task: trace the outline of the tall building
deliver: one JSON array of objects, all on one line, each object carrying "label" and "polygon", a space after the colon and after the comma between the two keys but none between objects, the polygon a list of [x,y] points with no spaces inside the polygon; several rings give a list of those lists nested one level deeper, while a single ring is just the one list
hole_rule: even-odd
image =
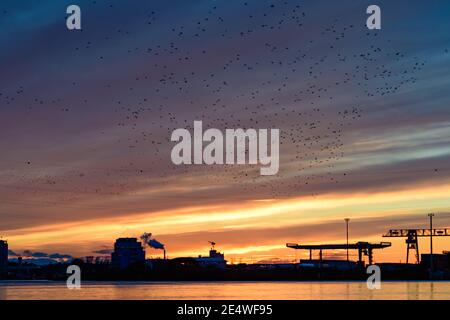
[{"label": "tall building", "polygon": [[0,277],[6,274],[7,273],[8,259],[8,244],[6,241],[2,240],[0,240]]},{"label": "tall building", "polygon": [[146,263],[145,262],[145,252],[141,242],[138,241],[137,238],[120,238],[115,241],[114,247],[114,251],[111,255],[111,262],[113,267],[117,268],[124,269],[128,267]]}]

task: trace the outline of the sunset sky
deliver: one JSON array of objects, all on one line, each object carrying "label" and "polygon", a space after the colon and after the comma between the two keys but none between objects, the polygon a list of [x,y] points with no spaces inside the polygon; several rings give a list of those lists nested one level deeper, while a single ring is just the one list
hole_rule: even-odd
[{"label": "sunset sky", "polygon": [[[304,244],[345,242],[345,218],[350,218],[350,241],[392,241],[393,247],[375,253],[375,261],[405,261],[405,239],[387,239],[380,236],[391,228],[428,227],[428,212],[435,212],[435,227],[450,227],[450,5],[449,1],[376,1],[382,11],[382,30],[368,30],[366,9],[373,1],[265,1],[136,1],[10,1],[0,2],[0,233],[14,252],[32,251],[77,256],[97,255],[112,248],[115,239],[150,232],[166,246],[168,257],[206,255],[212,239],[230,262],[306,259],[307,254],[285,248],[286,241]],[[280,128],[280,170],[276,176],[260,176],[259,165],[174,165],[170,159],[172,131],[178,128],[192,129],[194,120],[202,120],[205,128]],[[66,29],[66,7],[72,3],[81,6],[82,31]],[[450,238],[435,238],[435,252],[450,250]],[[429,251],[428,239],[420,240],[420,253]],[[343,257],[345,252],[330,252],[324,257]],[[156,250],[147,250],[147,257],[163,255]]]}]

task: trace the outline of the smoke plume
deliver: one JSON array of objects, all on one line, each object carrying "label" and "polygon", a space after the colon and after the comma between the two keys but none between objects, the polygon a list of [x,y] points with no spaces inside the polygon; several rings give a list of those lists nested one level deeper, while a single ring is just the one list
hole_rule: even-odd
[{"label": "smoke plume", "polygon": [[156,249],[160,249],[164,250],[165,249],[164,244],[161,243],[155,239],[153,238],[152,240],[152,234],[150,233],[145,233],[140,237],[144,244],[145,244],[152,248]]}]

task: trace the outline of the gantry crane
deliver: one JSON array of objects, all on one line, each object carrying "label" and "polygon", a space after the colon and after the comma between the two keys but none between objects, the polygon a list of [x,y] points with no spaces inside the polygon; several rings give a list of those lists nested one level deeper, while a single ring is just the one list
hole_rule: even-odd
[{"label": "gantry crane", "polygon": [[386,248],[391,246],[390,242],[373,243],[365,242],[361,241],[353,244],[326,244],[306,245],[302,245],[294,243],[287,243],[286,247],[290,248],[297,249],[309,250],[310,254],[310,260],[312,260],[312,250],[319,250],[319,260],[322,261],[323,257],[322,250],[346,250],[351,249],[358,250],[358,262],[363,264],[363,255],[368,256],[369,260],[369,265],[373,265],[373,250]]},{"label": "gantry crane", "polygon": [[406,259],[406,263],[410,262],[409,261],[409,250],[415,250],[416,259],[416,263],[420,262],[419,254],[418,241],[418,237],[429,237],[431,238],[437,236],[450,236],[450,229],[446,228],[430,229],[392,229],[382,236],[385,237],[406,237],[407,251]]}]

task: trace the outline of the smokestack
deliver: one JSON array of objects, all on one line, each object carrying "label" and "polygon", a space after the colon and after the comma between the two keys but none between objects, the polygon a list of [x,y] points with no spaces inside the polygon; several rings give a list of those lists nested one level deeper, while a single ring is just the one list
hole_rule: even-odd
[{"label": "smokestack", "polygon": [[152,234],[150,233],[145,233],[140,237],[144,244],[150,247],[151,248],[164,250],[164,260],[166,257],[166,252],[164,244],[160,243],[160,242],[153,238],[153,239],[151,238]]}]

